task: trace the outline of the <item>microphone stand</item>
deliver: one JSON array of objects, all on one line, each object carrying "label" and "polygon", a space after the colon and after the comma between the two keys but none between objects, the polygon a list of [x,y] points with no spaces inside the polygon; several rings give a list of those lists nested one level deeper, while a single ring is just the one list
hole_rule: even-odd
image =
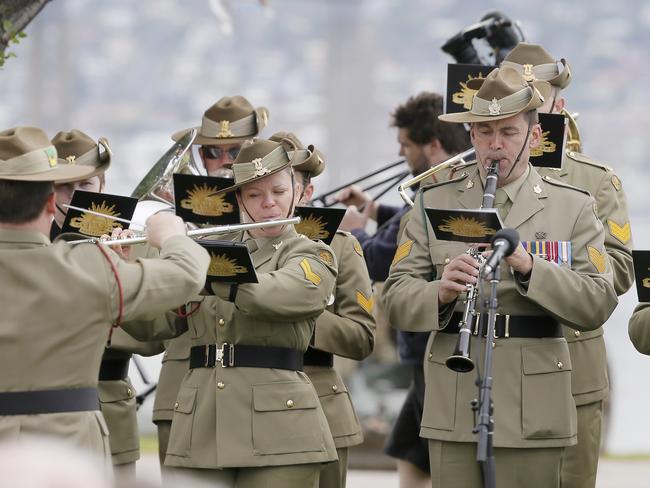
[{"label": "microphone stand", "polygon": [[493,446],[494,427],[492,393],[492,384],[493,342],[495,338],[495,324],[498,304],[497,293],[497,287],[500,280],[500,265],[496,265],[491,275],[490,282],[491,286],[490,297],[486,304],[488,309],[487,330],[485,349],[483,377],[476,381],[479,388],[479,410],[478,423],[473,432],[478,433],[477,458],[482,474],[484,488],[496,488],[496,470]]}]

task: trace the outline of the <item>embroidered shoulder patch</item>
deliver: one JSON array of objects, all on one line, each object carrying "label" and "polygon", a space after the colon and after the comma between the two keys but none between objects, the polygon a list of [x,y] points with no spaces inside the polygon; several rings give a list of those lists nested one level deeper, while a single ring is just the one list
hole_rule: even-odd
[{"label": "embroidered shoulder patch", "polygon": [[616,223],[615,221],[608,219],[607,222],[609,228],[610,234],[621,242],[621,243],[626,244],[630,241],[631,237],[631,230],[630,223],[628,222],[621,226]]},{"label": "embroidered shoulder patch", "polygon": [[398,247],[395,254],[391,265],[394,265],[409,255],[411,251],[414,241],[410,240],[407,240]]},{"label": "embroidered shoulder patch", "polygon": [[366,297],[364,293],[358,290],[356,292],[356,299],[359,306],[369,314],[371,315],[374,304],[374,299],[372,296]]},{"label": "embroidered shoulder patch", "polygon": [[314,272],[312,270],[308,260],[305,258],[300,262],[300,266],[304,273],[306,279],[311,282],[315,285],[318,286],[322,280],[320,276]]},{"label": "embroidered shoulder patch", "polygon": [[333,258],[332,253],[326,250],[322,250],[318,252],[318,254],[319,258],[325,263],[330,266],[332,266],[334,262]]},{"label": "embroidered shoulder patch", "polygon": [[606,255],[594,247],[590,246],[587,246],[588,254],[590,260],[595,267],[599,273],[604,273],[606,268]]},{"label": "embroidered shoulder patch", "polygon": [[359,242],[355,237],[354,241],[353,248],[357,254],[359,254],[362,258],[363,256],[363,250]]}]

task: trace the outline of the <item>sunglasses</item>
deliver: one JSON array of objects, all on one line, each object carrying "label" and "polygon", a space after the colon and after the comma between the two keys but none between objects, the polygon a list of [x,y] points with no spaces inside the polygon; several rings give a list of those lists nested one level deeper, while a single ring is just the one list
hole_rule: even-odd
[{"label": "sunglasses", "polygon": [[227,150],[225,150],[219,146],[209,145],[202,146],[203,154],[205,158],[214,159],[220,159],[227,153],[230,160],[234,160],[237,156],[241,148],[239,147],[233,147]]}]

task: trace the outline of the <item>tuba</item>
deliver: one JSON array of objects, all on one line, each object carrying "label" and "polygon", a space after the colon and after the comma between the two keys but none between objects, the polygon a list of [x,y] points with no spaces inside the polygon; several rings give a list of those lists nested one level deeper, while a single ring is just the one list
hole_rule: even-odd
[{"label": "tuba", "polygon": [[566,149],[569,151],[582,152],[582,148],[581,137],[578,125],[577,124],[578,113],[571,113],[565,109],[560,113],[568,118],[568,137],[566,143]]},{"label": "tuba", "polygon": [[131,195],[141,201],[146,200],[151,200],[174,206],[173,185],[173,174],[176,173],[199,175],[200,172],[192,156],[190,149],[197,133],[197,129],[192,129],[175,143],[154,165],[135,188]]}]

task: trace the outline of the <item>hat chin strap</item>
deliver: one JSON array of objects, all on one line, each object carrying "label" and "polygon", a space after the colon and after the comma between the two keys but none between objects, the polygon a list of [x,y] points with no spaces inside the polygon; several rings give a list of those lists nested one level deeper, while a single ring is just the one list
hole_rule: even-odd
[{"label": "hat chin strap", "polygon": [[524,142],[510,170],[504,179],[508,179],[521,158],[522,154],[526,147],[531,133],[532,121],[532,119],[529,119],[528,123],[527,134]]},{"label": "hat chin strap", "polygon": [[[283,218],[287,219],[293,215],[295,208],[295,179],[293,169],[291,169],[291,177],[292,199],[292,203],[290,208],[287,213],[287,215]],[[249,219],[254,223],[258,222],[252,217],[245,204],[242,197],[241,204],[245,212]]]}]

